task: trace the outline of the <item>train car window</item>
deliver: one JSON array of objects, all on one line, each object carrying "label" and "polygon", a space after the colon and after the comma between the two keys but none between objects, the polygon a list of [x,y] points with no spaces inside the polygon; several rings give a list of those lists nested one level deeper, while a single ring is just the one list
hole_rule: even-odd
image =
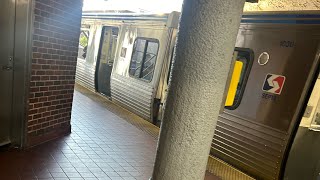
[{"label": "train car window", "polygon": [[129,72],[130,76],[140,79],[142,79],[150,82],[152,80],[158,52],[159,46],[159,41],[155,39],[139,38],[138,37],[135,41],[131,60]]},{"label": "train car window", "polygon": [[237,60],[235,63],[231,79],[229,86],[229,88],[225,104],[225,106],[232,106],[234,103],[235,98],[237,91],[238,88],[237,87],[240,81],[241,76],[243,68],[243,62]]},{"label": "train car window", "polygon": [[86,59],[87,51],[89,36],[89,31],[87,30],[82,30],[80,34],[79,41],[78,57],[78,58],[82,59]]},{"label": "train car window", "polygon": [[226,100],[225,104],[225,108],[228,109],[232,110],[237,108],[240,104],[241,99],[244,92],[246,83],[250,72],[253,60],[253,51],[249,49],[241,48],[237,48],[234,50],[238,53],[237,57],[233,70]]}]

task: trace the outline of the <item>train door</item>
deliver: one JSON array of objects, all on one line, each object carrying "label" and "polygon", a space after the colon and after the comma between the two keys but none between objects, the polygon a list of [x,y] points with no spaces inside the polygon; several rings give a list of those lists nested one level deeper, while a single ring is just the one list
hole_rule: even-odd
[{"label": "train door", "polygon": [[0,146],[10,143],[10,138],[9,140],[10,133],[12,109],[12,98],[13,76],[13,60],[14,38],[14,29],[15,7],[15,1],[9,0],[5,0],[1,4],[0,8],[1,12],[0,17],[0,37],[2,46],[0,49],[0,84],[1,82],[0,91]]},{"label": "train door", "polygon": [[112,27],[106,26],[104,27],[103,27],[98,58],[96,69],[96,90],[100,93],[105,95],[109,97],[111,96],[110,82],[111,78],[111,73],[112,71],[116,48],[119,29],[116,27]]},{"label": "train door", "polygon": [[293,142],[286,165],[284,177],[285,180],[298,180],[302,179],[315,180],[320,180],[320,81],[319,76],[313,88],[312,93],[310,97],[304,114],[302,118]]}]

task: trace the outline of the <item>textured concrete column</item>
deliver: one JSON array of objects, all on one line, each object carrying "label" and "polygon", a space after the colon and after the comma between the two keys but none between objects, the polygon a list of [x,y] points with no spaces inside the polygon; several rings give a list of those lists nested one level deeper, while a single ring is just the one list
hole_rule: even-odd
[{"label": "textured concrete column", "polygon": [[153,176],[152,180],[202,180],[204,177],[210,146],[222,101],[225,86],[241,17],[245,0],[185,0],[183,6],[173,71],[167,104],[161,131]]}]

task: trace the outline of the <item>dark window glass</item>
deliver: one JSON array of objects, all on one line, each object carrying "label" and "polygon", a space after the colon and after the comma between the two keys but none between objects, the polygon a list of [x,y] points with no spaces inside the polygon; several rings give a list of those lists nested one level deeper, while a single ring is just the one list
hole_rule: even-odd
[{"label": "dark window glass", "polygon": [[158,40],[152,39],[137,38],[134,44],[134,47],[130,65],[129,75],[134,77],[148,81],[151,81],[153,77],[159,46]]},{"label": "dark window glass", "polygon": [[247,80],[251,69],[253,58],[253,52],[251,49],[239,48],[234,49],[237,53],[237,57],[233,71],[228,91],[227,100],[225,104],[225,107],[232,110],[237,108],[240,104],[241,99],[244,92]]}]

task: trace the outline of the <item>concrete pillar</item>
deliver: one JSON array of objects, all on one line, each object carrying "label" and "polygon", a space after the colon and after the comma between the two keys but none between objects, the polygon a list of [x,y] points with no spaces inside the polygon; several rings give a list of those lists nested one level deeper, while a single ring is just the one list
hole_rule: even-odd
[{"label": "concrete pillar", "polygon": [[200,180],[204,178],[205,171],[209,152],[212,139],[222,101],[225,86],[241,17],[245,0],[185,0],[183,6],[177,43],[173,70],[167,105],[161,130],[153,176],[152,180]]}]

